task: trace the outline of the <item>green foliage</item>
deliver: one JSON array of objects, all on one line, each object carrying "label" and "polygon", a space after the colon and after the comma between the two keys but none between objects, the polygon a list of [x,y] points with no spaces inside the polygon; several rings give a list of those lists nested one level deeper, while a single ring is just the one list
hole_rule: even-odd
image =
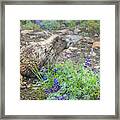
[{"label": "green foliage", "polygon": [[42,23],[44,25],[45,29],[50,30],[55,30],[60,28],[60,22],[55,20],[43,20]]},{"label": "green foliage", "polygon": [[95,34],[96,32],[99,36],[100,32],[100,20],[81,20],[80,22],[80,26],[82,30],[84,36],[86,36],[86,33],[89,33],[87,35],[91,36]]},{"label": "green foliage", "polygon": [[[34,73],[37,77],[39,80],[39,81],[41,84],[42,89],[44,89],[44,90],[52,88],[52,87],[54,83],[54,78],[57,78],[60,85],[60,90],[59,90],[55,92],[50,93],[47,98],[48,100],[53,99],[55,100],[61,96],[65,98],[65,99],[74,100],[80,99],[83,100],[94,100],[99,99],[100,95],[100,88],[99,79],[100,81],[99,74],[97,73],[95,73],[91,70],[86,68],[85,69],[83,65],[79,64],[75,64],[71,61],[67,61],[62,64],[55,64],[55,66],[54,67],[48,66],[50,67],[46,69],[48,70],[44,72],[39,72],[38,70],[34,71]],[[42,76],[44,75],[48,78],[44,81],[42,77],[38,77],[38,76]],[[57,70],[55,73],[54,69],[58,69]]]},{"label": "green foliage", "polygon": [[68,20],[65,22],[67,27],[71,29],[75,28],[76,26],[76,21],[74,20]]},{"label": "green foliage", "polygon": [[97,33],[99,36],[100,32],[100,20],[41,20],[41,25],[38,25],[33,22],[33,20],[21,20],[20,22],[21,26],[21,29],[25,29],[40,30],[44,29],[47,30],[56,30],[61,29],[63,24],[65,25],[65,27],[73,30],[74,29],[77,27],[79,27],[81,30],[81,34],[84,36],[92,36]]},{"label": "green foliage", "polygon": [[25,30],[23,29],[28,30],[40,30],[40,26],[36,24],[33,23],[32,20],[21,20],[20,23],[21,29]]},{"label": "green foliage", "polygon": [[[35,74],[39,81],[41,85],[44,89],[52,87],[53,81],[53,77],[55,76],[51,75],[55,73],[50,69],[50,65],[48,64],[46,67],[47,67],[47,72],[42,72],[38,69],[36,65],[35,64],[33,69],[32,67],[32,72]],[[43,77],[43,75],[47,77],[49,79],[49,83],[48,81],[43,81],[42,77],[43,79],[42,75]],[[45,68],[45,69],[46,69],[46,68]]]}]

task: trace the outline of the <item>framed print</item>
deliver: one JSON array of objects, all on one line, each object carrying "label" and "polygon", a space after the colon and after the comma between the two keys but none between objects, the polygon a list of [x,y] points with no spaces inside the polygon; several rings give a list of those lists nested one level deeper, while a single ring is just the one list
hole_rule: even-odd
[{"label": "framed print", "polygon": [[1,79],[1,118],[4,119],[73,119],[119,119],[119,53],[119,2],[116,0],[112,1],[74,1],[70,0],[70,1],[11,1],[4,1],[0,4],[2,9],[1,16]]}]

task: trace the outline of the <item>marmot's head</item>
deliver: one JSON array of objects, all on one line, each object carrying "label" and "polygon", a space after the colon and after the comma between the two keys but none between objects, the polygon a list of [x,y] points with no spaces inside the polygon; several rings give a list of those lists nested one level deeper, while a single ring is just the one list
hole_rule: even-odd
[{"label": "marmot's head", "polygon": [[56,37],[56,38],[53,43],[53,49],[56,49],[56,52],[59,53],[63,51],[66,47],[67,46],[67,42],[60,36]]}]

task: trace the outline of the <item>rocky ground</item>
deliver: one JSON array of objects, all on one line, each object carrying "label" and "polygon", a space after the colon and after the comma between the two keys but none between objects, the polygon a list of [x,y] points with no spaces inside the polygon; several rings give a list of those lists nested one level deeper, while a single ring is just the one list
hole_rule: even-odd
[{"label": "rocky ground", "polygon": [[[21,89],[22,91],[28,89],[30,89],[30,84],[33,80],[35,76],[32,74],[31,69],[32,65],[38,65],[36,66],[47,64],[45,63],[49,62],[53,63],[51,64],[64,62],[64,61],[69,59],[76,63],[84,63],[85,59],[88,57],[90,58],[91,62],[90,67],[98,72],[100,72],[100,40],[99,36],[95,35],[91,37],[84,37],[80,35],[80,30],[78,29],[72,30],[66,29],[62,29],[64,30],[59,30],[51,32],[47,31],[42,31],[24,30],[20,31],[20,36],[21,34],[20,41],[20,63],[21,83]],[[25,80],[28,79],[27,81]]]}]

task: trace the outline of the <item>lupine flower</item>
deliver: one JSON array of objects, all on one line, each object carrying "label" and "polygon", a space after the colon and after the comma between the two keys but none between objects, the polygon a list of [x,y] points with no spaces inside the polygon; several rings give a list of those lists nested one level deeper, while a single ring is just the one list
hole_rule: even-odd
[{"label": "lupine flower", "polygon": [[54,78],[54,85],[59,85],[58,79],[56,78]]},{"label": "lupine flower", "polygon": [[45,91],[46,94],[49,94],[50,92],[49,88],[48,90],[47,88]]},{"label": "lupine flower", "polygon": [[40,27],[44,29],[45,27],[43,23],[42,24],[42,20],[35,20],[35,24],[39,25]]},{"label": "lupine flower", "polygon": [[90,67],[91,63],[91,61],[89,57],[87,57],[85,61],[85,63],[84,67]]},{"label": "lupine flower", "polygon": [[38,25],[43,21],[39,20],[35,20],[35,24],[39,24]]},{"label": "lupine flower", "polygon": [[61,86],[60,86],[57,78],[55,78],[54,81],[54,86],[53,84],[52,88],[48,89],[45,90],[45,93],[48,94],[55,92],[58,92],[56,91],[60,90]]},{"label": "lupine flower", "polygon": [[88,56],[85,61],[87,62],[91,62],[90,58]]},{"label": "lupine flower", "polygon": [[56,98],[59,100],[65,100],[65,97],[64,96],[60,96]]},{"label": "lupine flower", "polygon": [[53,91],[56,92],[61,88],[59,85],[54,85],[53,87]]},{"label": "lupine flower", "polygon": [[52,93],[53,92],[53,88],[50,88],[50,92]]},{"label": "lupine flower", "polygon": [[54,69],[55,74],[58,70],[58,68],[54,68]]},{"label": "lupine flower", "polygon": [[98,71],[94,68],[92,68],[92,70],[94,73],[95,75],[97,72]]},{"label": "lupine flower", "polygon": [[55,97],[59,100],[68,100],[70,95],[68,92],[67,94],[65,94],[61,96],[60,96]]}]

